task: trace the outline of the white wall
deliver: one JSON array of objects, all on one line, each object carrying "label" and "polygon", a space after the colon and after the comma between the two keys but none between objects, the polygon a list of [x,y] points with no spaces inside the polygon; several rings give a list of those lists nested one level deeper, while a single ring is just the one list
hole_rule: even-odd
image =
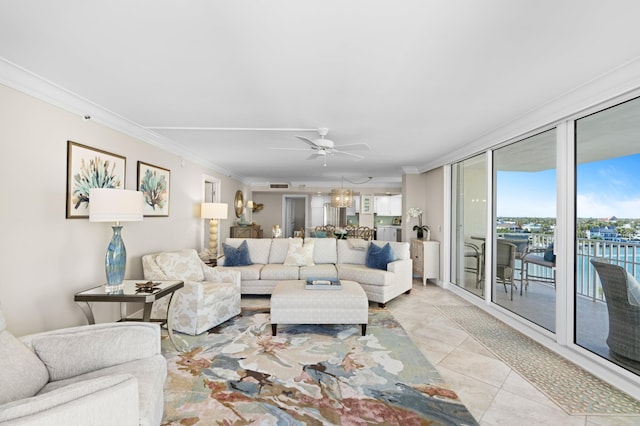
[{"label": "white wall", "polygon": [[[0,258],[0,300],[9,330],[18,335],[86,323],[84,316],[73,300],[74,292],[105,283],[104,256],[113,231],[108,223],[91,223],[86,219],[65,219],[67,173],[67,141],[70,140],[126,157],[125,189],[136,189],[137,160],[170,169],[170,217],[146,217],[142,222],[124,223],[123,234],[128,256],[126,278],[142,278],[141,255],[155,251],[182,248],[201,249],[204,221],[198,218],[198,208],[203,196],[203,174],[221,178],[221,201],[232,205],[235,191],[243,188],[240,182],[221,176],[213,170],[185,161],[184,167],[177,156],[73,114],[12,89],[0,85],[0,195],[0,217],[3,228]],[[118,318],[119,308],[114,304],[101,303],[93,305],[97,323]],[[222,222],[219,235],[222,240],[228,236],[228,223]]]}]

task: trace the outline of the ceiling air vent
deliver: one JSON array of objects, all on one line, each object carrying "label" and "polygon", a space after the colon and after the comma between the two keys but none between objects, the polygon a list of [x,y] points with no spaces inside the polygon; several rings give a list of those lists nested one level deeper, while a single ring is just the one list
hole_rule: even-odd
[{"label": "ceiling air vent", "polygon": [[272,189],[287,189],[289,188],[289,184],[285,183],[270,183],[269,186]]}]

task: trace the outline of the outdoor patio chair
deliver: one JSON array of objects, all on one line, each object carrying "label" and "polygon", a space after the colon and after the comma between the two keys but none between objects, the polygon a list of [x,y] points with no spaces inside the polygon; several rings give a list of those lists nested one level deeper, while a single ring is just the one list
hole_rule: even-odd
[{"label": "outdoor patio chair", "polygon": [[609,316],[609,333],[606,341],[612,355],[624,362],[626,358],[640,363],[640,285],[633,276],[626,271],[623,267],[609,263],[605,258],[591,258],[590,261],[596,270],[599,277],[604,293]]},{"label": "outdoor patio chair", "polygon": [[529,241],[529,233],[514,233],[512,234],[505,234],[504,239],[516,245],[517,249],[515,256],[516,261],[519,261],[519,268],[520,274],[518,279],[520,280],[521,284],[520,290],[522,295],[522,290],[524,279],[524,257],[528,254],[530,250]]},{"label": "outdoor patio chair", "polygon": [[517,290],[514,280],[515,260],[515,256],[517,249],[516,245],[503,239],[498,239],[496,246],[496,279],[500,280],[504,286],[506,294],[507,292],[507,283],[509,283],[511,290],[510,299],[513,300],[513,292],[514,286]]},{"label": "outdoor patio chair", "polygon": [[[471,273],[475,275],[476,288],[478,288],[480,284],[481,275],[481,271],[482,253],[480,248],[474,244],[469,242],[464,243],[464,248],[465,266],[464,270]],[[465,261],[468,259],[471,259],[473,263],[469,264]]]},{"label": "outdoor patio chair", "polygon": [[527,290],[530,280],[547,283],[551,283],[555,289],[556,281],[556,266],[555,255],[553,255],[553,246],[545,248],[529,248],[524,256],[522,261],[523,275],[520,292],[522,295],[522,286]]}]

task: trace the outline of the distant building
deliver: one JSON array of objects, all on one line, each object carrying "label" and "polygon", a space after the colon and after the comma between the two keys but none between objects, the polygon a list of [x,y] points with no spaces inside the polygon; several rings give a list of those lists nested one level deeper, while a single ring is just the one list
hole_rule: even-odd
[{"label": "distant building", "polygon": [[603,226],[601,227],[595,227],[590,229],[586,231],[587,238],[592,239],[601,239],[607,241],[620,241],[620,238],[614,226]]},{"label": "distant building", "polygon": [[526,224],[522,225],[522,227],[525,231],[532,232],[538,232],[541,230],[542,226],[543,225],[530,223],[528,224]]}]

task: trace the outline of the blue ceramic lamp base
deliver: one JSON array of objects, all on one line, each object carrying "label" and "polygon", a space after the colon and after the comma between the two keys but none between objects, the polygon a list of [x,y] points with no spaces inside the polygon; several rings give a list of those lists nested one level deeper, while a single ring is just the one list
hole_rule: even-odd
[{"label": "blue ceramic lamp base", "polygon": [[121,235],[122,226],[116,225],[112,227],[113,229],[113,236],[108,246],[108,247],[105,259],[105,265],[107,281],[106,290],[108,292],[113,292],[122,290],[126,264],[126,250]]}]

